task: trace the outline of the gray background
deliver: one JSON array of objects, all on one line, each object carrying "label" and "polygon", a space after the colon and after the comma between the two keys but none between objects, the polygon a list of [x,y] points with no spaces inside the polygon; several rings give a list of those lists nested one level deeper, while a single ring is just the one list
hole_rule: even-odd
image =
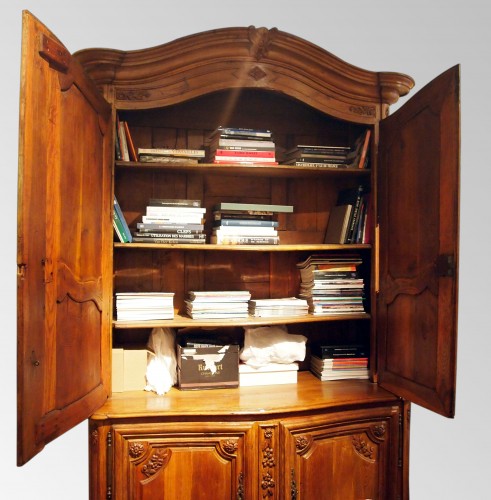
[{"label": "gray background", "polygon": [[276,27],[311,41],[350,63],[374,71],[396,71],[410,74],[416,81],[416,88],[411,95],[443,71],[457,63],[461,63],[461,150],[461,239],[458,374],[456,418],[452,421],[413,405],[410,480],[411,500],[466,499],[478,500],[489,498],[489,485],[491,444],[488,359],[491,347],[488,312],[491,308],[489,259],[490,253],[489,205],[491,106],[485,91],[491,80],[489,10],[484,1],[429,0],[406,2],[384,0],[300,1],[281,0],[215,1],[84,0],[60,1],[26,0],[3,2],[0,8],[1,64],[1,139],[0,181],[3,227],[1,289],[2,326],[0,337],[0,372],[3,389],[1,418],[2,440],[2,499],[86,499],[88,495],[87,422],[83,423],[45,448],[42,453],[22,468],[16,468],[16,316],[16,216],[18,109],[21,27],[21,9],[28,9],[59,37],[70,51],[96,46],[123,49],[135,49],[158,45],[192,33],[220,27],[237,26]]}]

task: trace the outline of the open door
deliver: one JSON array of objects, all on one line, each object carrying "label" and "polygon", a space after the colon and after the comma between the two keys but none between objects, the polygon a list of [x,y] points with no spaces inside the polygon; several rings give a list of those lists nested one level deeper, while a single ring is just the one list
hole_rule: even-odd
[{"label": "open door", "polygon": [[85,419],[107,399],[109,385],[111,282],[111,172],[110,167],[112,135],[111,108],[56,37],[28,12],[23,12],[22,63],[20,109],[18,220],[18,465],[24,464],[49,442]]},{"label": "open door", "polygon": [[381,122],[380,130],[379,179],[380,183],[378,192],[380,251],[380,287],[377,304],[378,377],[380,385],[408,400],[448,417],[454,417],[456,376],[459,191],[460,117],[459,86],[459,65],[444,73],[426,86],[398,111]]}]

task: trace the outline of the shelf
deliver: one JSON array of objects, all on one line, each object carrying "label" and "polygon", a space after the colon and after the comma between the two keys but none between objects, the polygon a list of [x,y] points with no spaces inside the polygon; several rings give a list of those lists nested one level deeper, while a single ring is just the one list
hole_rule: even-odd
[{"label": "shelf", "polygon": [[213,418],[230,419],[241,415],[245,418],[270,418],[278,413],[284,416],[316,410],[333,410],[337,408],[357,407],[379,403],[392,403],[397,401],[397,397],[368,380],[342,380],[322,382],[308,371],[298,373],[298,382],[294,384],[242,387],[234,389],[193,390],[183,391],[174,387],[162,397],[152,392],[138,391],[115,393],[107,400],[106,404],[92,415],[93,420],[115,418],[158,417],[160,422],[166,418],[170,419],[184,416],[209,420]]},{"label": "shelf", "polygon": [[126,243],[114,242],[114,248],[135,249],[162,249],[166,250],[171,249],[179,250],[204,251],[232,251],[281,252],[304,251],[337,251],[364,250],[372,248],[370,244],[300,244],[278,245],[228,245],[206,244],[167,244],[145,243]]},{"label": "shelf", "polygon": [[259,175],[273,177],[303,177],[333,176],[337,175],[346,176],[370,176],[370,169],[346,168],[314,167],[308,167],[281,165],[252,164],[248,165],[228,164],[212,164],[202,163],[195,165],[172,164],[117,161],[115,164],[118,169],[136,171],[163,171],[179,173],[214,174],[225,175],[223,174],[246,176],[255,176]]},{"label": "shelf", "polygon": [[202,319],[198,320],[190,318],[186,316],[176,315],[174,319],[170,320],[148,321],[113,321],[113,326],[118,329],[152,328],[161,327],[183,328],[188,327],[207,327],[242,326],[254,326],[278,324],[310,323],[332,321],[363,320],[367,320],[371,318],[370,314],[364,313],[357,313],[358,314],[324,315],[286,316],[278,317],[264,317],[258,318],[254,317],[244,318],[216,319]]}]

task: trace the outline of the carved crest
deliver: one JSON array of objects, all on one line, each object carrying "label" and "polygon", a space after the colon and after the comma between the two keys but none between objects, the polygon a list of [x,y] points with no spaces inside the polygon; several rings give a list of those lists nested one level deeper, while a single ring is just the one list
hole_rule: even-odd
[{"label": "carved crest", "polygon": [[250,47],[250,55],[258,61],[267,56],[268,51],[273,40],[277,32],[277,28],[273,28],[269,30],[263,27],[259,28],[255,28],[254,26],[250,26],[248,30],[248,36],[251,44]]}]

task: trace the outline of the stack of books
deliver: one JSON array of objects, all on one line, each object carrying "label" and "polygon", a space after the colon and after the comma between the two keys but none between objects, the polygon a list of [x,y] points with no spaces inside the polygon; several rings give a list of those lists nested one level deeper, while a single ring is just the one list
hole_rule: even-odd
[{"label": "stack of books", "polygon": [[116,293],[116,317],[118,321],[132,321],[159,320],[174,319],[174,308],[173,304],[174,292],[141,292],[139,293]]},{"label": "stack of books", "polygon": [[140,162],[151,162],[171,164],[181,164],[190,165],[197,164],[199,160],[203,159],[205,156],[205,149],[190,149],[182,148],[184,149],[161,148],[138,148],[138,158]]},{"label": "stack of books", "polygon": [[314,167],[337,168],[367,168],[369,159],[368,151],[371,133],[371,129],[366,129],[357,139],[352,146],[345,146],[339,145],[335,146],[317,145],[299,145],[285,152],[284,164],[288,165]]},{"label": "stack of books", "polygon": [[244,318],[248,318],[248,305],[251,295],[249,291],[189,291],[185,300],[185,312],[191,319],[221,319]]},{"label": "stack of books", "polygon": [[201,200],[185,199],[163,199],[151,198],[146,208],[146,212],[141,222],[137,223],[136,231],[133,232],[132,242],[138,242],[172,244],[204,244],[206,241],[206,235],[204,231],[204,219],[207,208],[201,207]]},{"label": "stack of books", "polygon": [[300,274],[301,281],[299,297],[308,301],[310,313],[314,315],[341,315],[358,314],[364,312],[364,280],[360,276],[357,268],[362,262],[360,257],[356,254],[332,254],[330,255],[311,255],[304,261],[297,264]]},{"label": "stack of books", "polygon": [[243,203],[223,202],[214,206],[213,217],[213,231],[210,239],[210,243],[225,245],[276,245],[280,243],[278,213],[289,213],[293,212],[293,205],[287,205],[261,204],[255,203]]},{"label": "stack of books", "polygon": [[232,163],[247,164],[277,164],[275,152],[275,144],[272,138],[272,131],[265,130],[246,128],[218,127],[210,137],[207,143],[208,155],[208,159],[211,163],[220,164],[228,164]]},{"label": "stack of books", "polygon": [[368,358],[368,353],[366,349],[363,345],[314,345],[312,349],[310,364],[311,372],[321,380],[325,381],[329,380],[352,379],[369,379]]},{"label": "stack of books", "polygon": [[286,298],[264,299],[249,300],[249,315],[255,317],[269,317],[292,316],[301,316],[309,314],[309,306],[307,300],[294,297],[290,297]]}]

